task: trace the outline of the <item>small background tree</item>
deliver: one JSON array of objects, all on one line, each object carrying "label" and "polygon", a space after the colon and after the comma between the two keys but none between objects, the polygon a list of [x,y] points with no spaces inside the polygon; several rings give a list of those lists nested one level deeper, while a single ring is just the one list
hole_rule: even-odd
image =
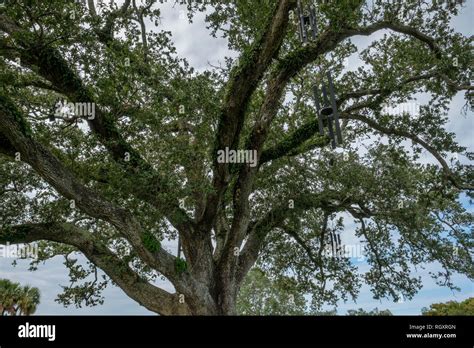
[{"label": "small background tree", "polygon": [[352,316],[390,316],[392,315],[391,311],[387,309],[383,310],[380,310],[376,307],[375,309],[367,311],[362,308],[360,308],[356,310],[349,310],[347,311],[347,315]]},{"label": "small background tree", "polygon": [[433,316],[440,316],[461,315],[465,315],[474,316],[474,297],[472,297],[460,302],[453,301],[449,301],[445,303],[437,303],[431,304],[429,308],[422,308],[422,315]]},{"label": "small background tree", "polygon": [[[337,310],[319,311],[312,305],[308,295],[305,297],[299,289],[297,284],[290,277],[282,276],[272,280],[264,271],[258,268],[255,268],[250,271],[244,282],[239,294],[237,302],[237,313],[243,315],[311,315],[328,316],[337,315]],[[361,308],[354,310],[348,310],[346,315],[355,316],[375,316],[373,315],[387,316],[392,314],[388,309],[384,310],[375,309],[367,311]]]},{"label": "small background tree", "polygon": [[237,313],[244,315],[300,315],[307,314],[307,301],[301,292],[295,291],[295,283],[291,278],[283,276],[276,280],[271,280],[260,268],[254,268],[249,273],[244,282],[239,294],[237,304]]},{"label": "small background tree", "polygon": [[27,286],[22,286],[18,283],[12,282],[6,279],[0,279],[0,312],[1,316],[8,315],[14,316],[18,315],[22,315],[26,316],[34,314],[40,301],[40,292],[38,288]]}]

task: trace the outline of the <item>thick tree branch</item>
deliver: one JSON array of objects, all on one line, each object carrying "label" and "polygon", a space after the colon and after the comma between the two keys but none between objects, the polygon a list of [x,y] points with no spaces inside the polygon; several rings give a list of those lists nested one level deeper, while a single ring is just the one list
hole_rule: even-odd
[{"label": "thick tree branch", "polygon": [[143,260],[145,262],[162,273],[171,280],[176,280],[174,269],[174,257],[161,248],[153,253],[147,250],[142,241],[143,232],[140,225],[129,212],[106,201],[96,192],[81,184],[77,178],[45,147],[31,138],[29,127],[21,113],[7,97],[0,95],[0,139],[5,138],[6,149],[13,148],[21,154],[21,160],[27,163],[42,177],[61,194],[68,199],[73,199],[76,206],[89,216],[106,221],[117,228],[120,233],[129,241]]},{"label": "thick tree branch", "polygon": [[17,88],[21,88],[32,87],[45,90],[53,91],[58,93],[62,92],[54,86],[40,78],[34,77],[27,77],[23,78],[21,77],[15,80],[7,81],[6,80],[6,84]]},{"label": "thick tree branch", "polygon": [[337,105],[341,105],[341,104],[349,99],[359,98],[367,96],[376,95],[388,95],[393,92],[399,90],[408,84],[424,80],[428,80],[437,76],[439,76],[439,73],[435,71],[413,76],[402,81],[394,86],[386,87],[375,88],[362,90],[357,91],[343,94],[337,101]]},{"label": "thick tree branch", "polygon": [[[356,35],[369,35],[381,29],[388,29],[409,35],[427,44],[439,60],[441,56],[441,52],[434,39],[410,27],[389,21],[382,21],[363,28],[353,29],[345,29],[334,32],[331,29],[322,34],[317,42],[313,44],[291,53],[280,62],[268,85],[266,95],[260,111],[260,118],[256,123],[247,142],[247,148],[256,149],[259,157],[261,153],[270,125],[278,110],[279,101],[282,97],[286,85],[292,77],[306,65],[325,52],[335,48],[340,42],[349,37]],[[248,196],[251,192],[253,179],[259,168],[241,167],[234,195],[234,206],[237,207],[236,211],[241,214],[236,214],[234,220],[236,227],[231,233],[237,233],[236,241],[242,238],[240,225],[245,224],[245,216],[248,211]],[[282,155],[290,152],[287,146],[283,145],[275,149]],[[431,77],[423,75],[403,82],[408,83]],[[301,140],[294,144],[296,145],[302,144]],[[311,133],[306,131],[306,135]]]},{"label": "thick tree branch", "polygon": [[95,0],[88,0],[88,6],[90,14],[96,16],[94,15],[98,15],[97,14],[95,6]]},{"label": "thick tree branch", "polygon": [[277,54],[283,41],[288,23],[288,11],[295,6],[296,0],[279,0],[270,17],[263,33],[239,59],[239,64],[233,69],[230,80],[227,85],[213,151],[214,165],[214,173],[213,184],[215,192],[208,196],[205,212],[201,220],[207,224],[207,230],[212,227],[218,206],[229,179],[229,165],[225,163],[217,163],[217,151],[227,148],[235,149],[239,142],[240,133],[243,127],[247,105],[251,96],[257,87],[272,60]]},{"label": "thick tree branch", "polygon": [[[256,143],[252,138],[264,137],[266,129],[268,128],[278,109],[278,102],[282,97],[285,88],[289,81],[293,77],[308,64],[314,61],[321,55],[335,48],[339,43],[348,38],[353,36],[360,35],[368,36],[382,29],[390,29],[397,32],[409,35],[427,44],[437,57],[441,59],[441,52],[434,39],[411,27],[390,21],[381,21],[362,28],[344,28],[336,31],[330,28],[326,32],[322,33],[317,41],[298,50],[291,52],[280,61],[268,86],[266,96],[260,112],[262,122],[256,124],[252,135],[248,143]],[[358,92],[353,95],[347,95],[342,98],[339,103],[349,98],[363,96],[377,91],[366,90]],[[431,74],[425,74],[403,81],[407,83],[434,76]]]},{"label": "thick tree branch", "polygon": [[180,304],[178,294],[171,294],[150,284],[131,269],[128,264],[108,249],[106,245],[96,238],[90,233],[78,227],[68,223],[31,223],[19,225],[3,227],[0,231],[0,243],[3,244],[8,242],[13,244],[24,243],[29,243],[42,240],[51,241],[73,246],[80,250],[91,262],[101,269],[129,296],[143,306],[150,310],[164,315],[189,314],[190,310],[186,304]]},{"label": "thick tree branch", "polygon": [[[330,29],[323,33],[316,42],[291,53],[281,60],[273,73],[267,86],[265,98],[260,110],[260,117],[256,122],[246,143],[247,148],[257,151],[257,158],[261,157],[262,150],[272,121],[277,113],[280,104],[280,100],[289,81],[293,77],[305,66],[316,59],[319,56],[335,48],[340,42],[349,37],[355,35],[368,35],[389,25],[388,23],[383,22],[374,25],[359,29],[355,31],[352,29],[341,30],[335,31]],[[252,190],[253,181],[258,170],[258,167],[252,168],[249,166],[241,166],[237,182],[234,191],[234,207],[235,213],[231,231],[231,238],[228,238],[229,248],[241,241],[246,228],[247,219],[245,218],[248,214],[248,197]],[[277,149],[281,153],[287,153],[285,145]],[[265,160],[269,160],[268,156]]]},{"label": "thick tree branch", "polygon": [[[275,160],[289,154],[300,146],[312,137],[318,134],[318,123],[316,115],[313,120],[303,125],[288,135],[279,143],[262,151],[262,154],[260,158],[259,165]],[[329,139],[324,136],[317,136],[316,143],[321,147],[325,146],[329,144]]]},{"label": "thick tree branch", "polygon": [[[129,191],[162,211],[175,228],[186,237],[190,238],[193,222],[180,207],[176,198],[171,201],[159,201],[160,193],[167,190],[167,182],[155,172],[151,165],[144,160],[137,151],[128,144],[120,133],[112,116],[104,112],[97,105],[94,119],[87,120],[91,129],[115,160],[126,170],[128,175],[135,178],[135,189]],[[25,48],[19,50],[22,63],[31,68],[48,81],[71,101],[85,103],[94,103],[94,99],[91,93],[57,50],[21,39],[18,43]],[[20,37],[24,34],[22,29],[4,15],[0,15],[0,29],[16,37]],[[129,161],[124,159],[129,156]]]},{"label": "thick tree branch", "polygon": [[141,32],[143,50],[144,58],[144,62],[147,63],[148,61],[148,45],[147,38],[146,27],[144,19],[144,11],[148,8],[152,6],[153,2],[150,3],[147,7],[139,9],[136,4],[136,0],[132,0],[133,2],[133,6],[136,16],[136,21],[139,23]]},{"label": "thick tree branch", "polygon": [[[318,260],[317,258],[314,254],[311,248],[307,243],[298,233],[298,232],[291,228],[287,226],[283,226],[282,231],[287,234],[303,249],[310,260],[315,266],[316,267],[322,267],[321,262],[322,264],[320,257]],[[322,271],[322,269],[319,270]]]},{"label": "thick tree branch", "polygon": [[[258,220],[251,222],[248,229],[247,239],[239,257],[237,278],[237,282],[241,282],[247,273],[256,261],[260,252],[264,245],[267,235],[275,228],[281,225],[285,219],[300,212],[312,209],[320,208],[326,212],[333,212],[345,209],[351,203],[349,198],[341,199],[337,192],[326,192],[322,193],[304,193],[290,197],[281,204],[270,210],[265,216]],[[289,201],[292,200],[294,204],[294,208],[289,208]]]},{"label": "thick tree branch", "polygon": [[[318,123],[315,115],[314,120],[307,122],[287,136],[278,144],[264,150],[263,149],[259,164],[261,164],[289,155],[300,146],[314,136],[318,136],[316,143],[322,147],[328,144],[328,140],[324,137],[319,137],[318,132]],[[355,99],[367,96],[377,96],[377,98],[388,96],[393,92],[399,90],[408,84],[437,77],[441,77],[440,73],[436,71],[432,71],[410,77],[393,86],[359,90],[341,95],[337,101],[337,105],[341,105],[349,99]],[[376,102],[370,100],[355,104],[348,108],[346,112],[357,110],[373,105]],[[455,85],[459,89],[465,89],[463,85]]]},{"label": "thick tree branch", "polygon": [[[128,11],[131,4],[131,0],[125,0],[121,7],[114,11],[110,12],[106,18],[104,26],[99,30],[97,32],[100,40],[105,43],[105,42],[110,43],[113,39],[113,33],[115,21],[118,18],[126,15]],[[93,15],[96,15],[94,6],[89,7],[90,11]]]},{"label": "thick tree branch", "polygon": [[393,92],[399,90],[405,86],[410,83],[424,80],[428,80],[436,77],[440,78],[446,82],[450,87],[458,91],[465,90],[473,90],[474,86],[459,84],[451,80],[445,75],[439,71],[435,70],[430,72],[413,76],[402,81],[396,85],[391,87],[384,87],[361,90],[353,92],[343,94],[337,101],[337,105],[341,105],[341,104],[349,99],[358,98],[367,96],[378,95],[388,95]]}]

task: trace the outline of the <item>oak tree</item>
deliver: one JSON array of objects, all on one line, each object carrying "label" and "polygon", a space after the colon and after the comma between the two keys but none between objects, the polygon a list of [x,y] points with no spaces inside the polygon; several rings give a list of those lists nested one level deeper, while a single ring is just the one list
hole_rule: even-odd
[{"label": "oak tree", "polygon": [[[33,264],[63,254],[72,282],[57,299],[64,304],[94,305],[102,302],[101,290],[110,282],[121,288],[128,296],[151,311],[164,315],[235,314],[238,291],[248,272],[256,264],[274,277],[288,277],[298,292],[310,296],[315,307],[357,297],[362,282],[369,284],[376,298],[411,298],[422,285],[415,268],[435,263],[441,271],[433,275],[439,283],[453,288],[452,275],[458,273],[474,278],[472,217],[458,200],[464,193],[472,197],[473,180],[472,167],[448,159],[454,154],[470,156],[446,128],[450,101],[460,92],[466,96],[466,110],[472,106],[470,75],[472,39],[453,30],[452,20],[465,6],[458,1],[313,1],[318,32],[303,45],[298,35],[297,0],[188,1],[185,9],[190,21],[198,12],[205,12],[210,35],[223,36],[237,56],[209,69],[195,70],[174,48],[170,30],[161,24],[162,1],[151,0],[95,1],[48,0],[6,0],[0,6],[0,243],[40,243],[41,252]],[[333,76],[344,143],[332,150],[328,135],[319,133],[312,86],[324,80],[328,70]],[[361,270],[345,255],[327,253],[330,238],[354,234],[363,246],[370,269]],[[217,160],[217,152],[227,149],[257,151],[257,165]],[[428,99],[415,114],[400,107],[421,94]],[[164,240],[179,240],[181,255],[162,247]],[[174,285],[172,291],[158,287],[160,277]],[[354,70],[344,64],[352,56],[361,62]],[[354,43],[363,37],[374,39],[363,48]],[[87,257],[87,265],[77,261],[76,251]],[[429,154],[433,162],[419,161],[422,154]],[[305,9],[312,1],[301,0]]]}]

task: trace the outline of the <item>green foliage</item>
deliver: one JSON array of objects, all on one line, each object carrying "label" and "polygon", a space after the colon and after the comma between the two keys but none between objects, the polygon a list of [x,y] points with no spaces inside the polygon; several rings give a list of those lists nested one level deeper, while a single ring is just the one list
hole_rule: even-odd
[{"label": "green foliage", "polygon": [[7,98],[1,94],[1,89],[0,92],[0,110],[4,109],[6,113],[13,115],[14,118],[20,127],[20,131],[24,134],[27,135],[31,135],[31,129],[29,125],[23,117],[18,111],[14,104]]},{"label": "green foliage", "polygon": [[34,314],[40,301],[40,293],[38,289],[30,286],[22,286],[18,283],[12,282],[6,279],[0,279],[0,316],[9,315],[11,316],[22,315],[28,316]]},{"label": "green foliage", "polygon": [[[303,315],[332,316],[337,315],[337,310],[320,311],[313,308],[307,298],[298,288],[297,284],[287,277],[280,277],[275,279],[269,278],[262,269],[255,268],[250,271],[245,280],[238,297],[237,306],[237,312],[242,315]],[[348,310],[346,315],[353,316],[389,316],[393,314],[388,309],[384,310],[375,309],[368,311],[361,308],[355,310]]]},{"label": "green foliage", "polygon": [[64,264],[69,271],[70,284],[67,286],[62,286],[63,292],[58,295],[55,301],[66,306],[74,305],[80,309],[83,305],[93,307],[104,303],[104,297],[102,296],[102,292],[106,287],[108,283],[108,278],[104,275],[99,276],[97,267],[89,262],[86,265],[79,263],[77,258],[71,257],[72,251],[64,255]]},{"label": "green foliage", "polygon": [[176,258],[175,261],[175,269],[178,274],[181,274],[187,271],[187,265],[186,261],[180,258]]},{"label": "green foliage", "polygon": [[377,308],[374,309],[369,311],[365,311],[364,309],[360,308],[356,310],[348,310],[347,313],[348,316],[391,316],[392,314],[388,309],[384,310],[380,310]]},{"label": "green foliage", "polygon": [[307,302],[304,296],[298,292],[296,285],[290,278],[284,277],[275,280],[268,278],[264,272],[258,268],[254,268],[249,272],[239,293],[237,303],[237,312],[242,315],[302,315],[307,313]]},{"label": "green foliage", "polygon": [[454,301],[449,301],[445,303],[437,303],[431,304],[429,308],[422,308],[422,315],[433,316],[450,316],[461,315],[474,316],[474,297],[472,297],[460,302]]},{"label": "green foliage", "polygon": [[158,251],[161,247],[161,244],[151,232],[145,232],[142,237],[142,241],[145,246],[149,252],[154,253]]}]

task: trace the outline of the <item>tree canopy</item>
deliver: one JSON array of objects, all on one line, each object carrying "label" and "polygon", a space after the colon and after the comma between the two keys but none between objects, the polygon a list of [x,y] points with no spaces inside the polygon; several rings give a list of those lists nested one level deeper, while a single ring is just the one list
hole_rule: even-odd
[{"label": "tree canopy", "polygon": [[[463,193],[472,199],[473,167],[448,158],[453,154],[474,158],[447,128],[450,101],[460,92],[466,99],[466,112],[473,104],[471,83],[472,39],[453,30],[452,20],[464,7],[458,1],[301,1],[304,6],[314,5],[317,19],[317,37],[302,45],[298,33],[297,0],[190,1],[185,9],[191,21],[198,12],[205,12],[210,35],[223,36],[239,58],[228,58],[219,66],[197,71],[175,49],[170,30],[161,24],[162,0],[97,1],[8,1],[0,9],[0,243],[41,243],[40,256],[32,264],[63,254],[72,282],[57,299],[64,304],[93,305],[103,302],[101,291],[111,281],[142,306],[159,314],[235,314],[237,294],[247,274],[255,264],[288,286],[289,293],[309,294],[314,308],[356,298],[362,283],[369,284],[375,298],[411,299],[423,284],[415,268],[436,263],[441,271],[431,274],[440,285],[456,288],[451,276],[457,272],[473,279],[473,217],[458,199]],[[312,86],[323,81],[330,70],[334,82],[344,142],[332,150],[328,135],[319,133]],[[328,252],[329,241],[352,234],[350,226],[355,225],[355,237],[364,248],[369,268],[361,270],[346,256]],[[218,152],[226,149],[256,151],[257,165],[218,160]],[[428,99],[415,114],[399,108],[402,103],[414,103],[421,94]],[[180,239],[181,256],[163,247],[163,241]],[[354,42],[363,36],[375,39],[361,49]],[[361,62],[354,70],[343,63],[352,56]],[[166,290],[157,285],[160,278],[170,281],[174,290]],[[77,263],[76,251],[88,259],[88,265]],[[419,158],[425,153],[432,157],[429,164]]]},{"label": "tree canopy", "polygon": [[445,303],[437,303],[431,304],[429,308],[423,308],[422,313],[423,315],[432,316],[460,315],[467,315],[474,316],[474,298],[472,297],[460,302],[454,301],[449,301]]}]

